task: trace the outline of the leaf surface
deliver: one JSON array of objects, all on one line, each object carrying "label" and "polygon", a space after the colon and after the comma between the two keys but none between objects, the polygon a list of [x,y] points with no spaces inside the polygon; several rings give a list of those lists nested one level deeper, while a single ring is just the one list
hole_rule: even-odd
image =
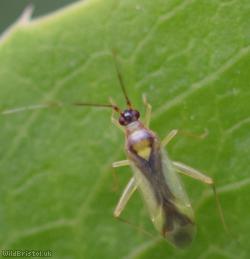
[{"label": "leaf surface", "polygon": [[[0,166],[1,185],[0,190],[0,249],[28,249],[51,250],[54,258],[206,258],[249,258],[250,252],[249,194],[250,118],[249,66],[250,62],[249,1],[184,1],[140,0],[136,1],[90,0],[74,5],[49,16],[23,24],[17,24],[9,35],[0,42],[0,104],[2,110],[54,101],[66,103],[62,108],[55,107],[1,116],[0,153],[1,157]],[[74,101],[81,101],[107,103],[110,95],[123,109],[125,105],[115,72],[111,51],[112,47],[117,50],[119,63],[130,98],[143,115],[144,108],[141,99],[142,93],[146,93],[153,108],[151,128],[162,138],[174,127],[197,136],[206,130],[207,136],[202,139],[195,137],[179,136],[168,146],[170,157],[202,170],[215,179],[230,234],[224,232],[216,210],[213,196],[210,188],[190,179],[182,178],[195,208],[198,232],[191,247],[185,250],[177,250],[159,237],[152,226],[139,194],[135,194],[122,216],[141,228],[151,232],[154,237],[148,237],[131,226],[117,222],[112,217],[112,212],[122,190],[131,175],[130,168],[116,169],[119,176],[118,192],[113,190],[117,183],[112,176],[111,162],[124,159],[124,136],[110,124],[110,110],[67,106]]]}]

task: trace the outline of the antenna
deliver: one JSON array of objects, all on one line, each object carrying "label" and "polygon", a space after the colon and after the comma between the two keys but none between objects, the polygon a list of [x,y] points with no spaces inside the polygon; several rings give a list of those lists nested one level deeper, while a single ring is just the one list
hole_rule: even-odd
[{"label": "antenna", "polygon": [[120,72],[117,60],[116,52],[113,48],[112,51],[113,57],[114,59],[115,67],[118,79],[123,93],[126,100],[126,102],[129,108],[133,107],[132,106],[131,102],[128,97],[124,83],[122,76]]},{"label": "antenna", "polygon": [[31,105],[15,108],[5,110],[1,111],[0,110],[0,115],[7,115],[22,112],[30,110],[35,110],[44,109],[52,107],[61,107],[62,105],[62,103],[60,102],[45,102],[41,104],[37,104]]},{"label": "antenna", "polygon": [[[44,109],[52,107],[61,107],[67,105],[67,104],[60,102],[44,102],[46,103],[32,105],[16,108],[0,111],[0,115],[7,115],[22,112],[30,110],[35,110]],[[111,108],[115,111],[119,113],[121,113],[121,111],[117,105],[113,104],[101,104],[91,103],[87,103],[75,102],[77,103],[72,103],[69,105],[80,106],[88,106],[104,108]]]},{"label": "antenna", "polygon": [[118,106],[111,104],[101,104],[91,103],[87,103],[75,102],[77,103],[72,103],[72,105],[77,106],[90,106],[94,107],[107,108],[111,108],[116,111],[116,112],[121,113],[121,111]]}]

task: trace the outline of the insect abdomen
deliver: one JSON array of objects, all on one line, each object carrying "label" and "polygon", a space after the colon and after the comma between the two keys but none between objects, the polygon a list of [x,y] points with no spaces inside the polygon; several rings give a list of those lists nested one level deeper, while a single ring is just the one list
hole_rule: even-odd
[{"label": "insect abdomen", "polygon": [[182,248],[188,246],[192,241],[196,230],[194,222],[187,216],[178,211],[174,205],[170,205],[173,207],[167,208],[165,206],[163,215],[164,219],[164,223],[162,226],[162,235],[177,247]]}]

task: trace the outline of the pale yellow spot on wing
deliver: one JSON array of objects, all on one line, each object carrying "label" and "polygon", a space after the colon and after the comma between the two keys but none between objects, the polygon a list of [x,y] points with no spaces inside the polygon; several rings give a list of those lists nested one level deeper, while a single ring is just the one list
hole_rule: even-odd
[{"label": "pale yellow spot on wing", "polygon": [[150,155],[151,151],[151,148],[149,147],[147,147],[143,149],[139,151],[138,150],[138,155],[146,160],[149,160]]},{"label": "pale yellow spot on wing", "polygon": [[150,142],[146,139],[141,141],[140,141],[136,143],[133,145],[133,149],[136,151],[139,156],[146,160],[150,160],[149,159],[151,152]]}]

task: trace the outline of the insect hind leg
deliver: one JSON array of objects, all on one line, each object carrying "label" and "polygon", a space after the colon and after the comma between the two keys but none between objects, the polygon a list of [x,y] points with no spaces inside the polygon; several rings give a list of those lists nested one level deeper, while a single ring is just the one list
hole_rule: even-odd
[{"label": "insect hind leg", "polygon": [[214,181],[214,179],[195,169],[180,162],[174,161],[173,160],[173,164],[177,172],[186,175],[202,182],[211,186],[213,191],[217,207],[221,221],[226,232],[228,232],[228,228],[226,223],[225,220],[224,214],[222,208],[217,191]]},{"label": "insect hind leg", "polygon": [[147,231],[133,224],[127,220],[120,217],[120,216],[122,212],[125,208],[128,202],[134,193],[137,189],[138,186],[136,181],[134,177],[132,177],[125,188],[121,196],[115,209],[113,213],[114,218],[122,222],[127,224],[149,236],[152,237],[153,235]]},{"label": "insect hind leg", "polygon": [[137,184],[135,179],[136,178],[132,177],[125,188],[121,196],[115,209],[113,213],[113,216],[116,218],[118,218],[126,206],[129,200],[132,196],[134,192],[135,192],[137,188]]}]

